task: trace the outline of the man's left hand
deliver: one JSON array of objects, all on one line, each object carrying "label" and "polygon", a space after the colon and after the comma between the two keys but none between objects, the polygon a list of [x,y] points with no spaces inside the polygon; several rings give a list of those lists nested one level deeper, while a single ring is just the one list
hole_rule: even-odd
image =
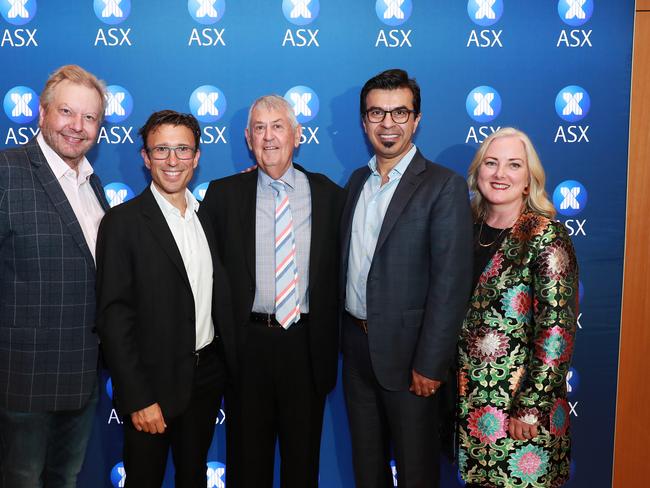
[{"label": "man's left hand", "polygon": [[413,392],[418,396],[424,397],[428,397],[434,394],[439,388],[443,383],[440,381],[428,378],[420,374],[416,371],[412,369],[412,382],[409,391]]}]

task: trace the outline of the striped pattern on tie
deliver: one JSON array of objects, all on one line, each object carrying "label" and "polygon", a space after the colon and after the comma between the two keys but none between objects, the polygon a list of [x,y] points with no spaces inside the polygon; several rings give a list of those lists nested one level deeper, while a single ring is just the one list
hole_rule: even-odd
[{"label": "striped pattern on tie", "polygon": [[285,185],[282,181],[273,181],[270,185],[276,191],[275,202],[275,311],[276,319],[285,330],[299,320],[300,316],[298,285],[298,275],[296,263],[296,250],[291,209]]}]

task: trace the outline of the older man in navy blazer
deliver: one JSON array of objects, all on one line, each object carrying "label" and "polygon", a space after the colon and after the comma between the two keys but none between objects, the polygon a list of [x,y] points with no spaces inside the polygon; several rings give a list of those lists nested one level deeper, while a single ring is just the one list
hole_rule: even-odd
[{"label": "older man in navy blazer", "polygon": [[375,153],[369,164],[352,173],[348,185],[348,194],[341,225],[342,243],[341,287],[345,305],[342,328],[344,389],[351,431],[355,479],[357,488],[393,487],[389,463],[391,454],[395,460],[400,488],[437,487],[439,442],[438,431],[439,389],[447,377],[455,352],[458,333],[469,295],[472,265],[472,228],[467,186],[460,176],[425,159],[411,141],[420,121],[420,89],[404,70],[387,70],[371,79],[362,88],[360,103],[364,129]]},{"label": "older man in navy blazer", "polygon": [[48,80],[40,99],[39,135],[24,146],[0,152],[0,306],[0,486],[15,488],[42,486],[73,487],[83,461],[97,399],[97,364],[98,342],[93,330],[95,315],[95,244],[99,223],[108,207],[99,181],[85,155],[96,142],[105,107],[105,87],[95,76],[77,66],[60,67]]}]

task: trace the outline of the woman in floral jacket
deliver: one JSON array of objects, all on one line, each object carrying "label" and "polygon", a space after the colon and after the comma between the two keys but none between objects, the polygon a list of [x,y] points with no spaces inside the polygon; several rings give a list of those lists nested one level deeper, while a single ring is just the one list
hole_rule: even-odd
[{"label": "woman in floral jacket", "polygon": [[568,479],[570,458],[569,411],[566,395],[566,377],[573,348],[577,317],[578,271],[573,246],[562,224],[553,220],[555,211],[544,190],[545,174],[529,137],[516,129],[504,128],[489,136],[479,149],[469,169],[469,185],[474,194],[472,204],[475,217],[475,286],[463,325],[459,347],[459,462],[461,474],[469,486],[558,487]]}]

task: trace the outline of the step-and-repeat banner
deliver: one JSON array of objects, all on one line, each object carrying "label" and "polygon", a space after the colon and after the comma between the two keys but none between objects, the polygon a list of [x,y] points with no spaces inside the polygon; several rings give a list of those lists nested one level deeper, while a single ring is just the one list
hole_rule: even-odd
[{"label": "step-and-repeat banner", "polygon": [[[464,175],[477,145],[499,126],[514,125],[531,134],[547,171],[547,189],[577,249],[581,273],[579,328],[572,367],[567,378],[574,449],[570,486],[599,487],[610,486],[614,427],[625,215],[629,103],[634,0],[1,0],[0,89],[4,110],[0,117],[0,148],[26,143],[37,132],[38,96],[48,75],[62,64],[78,63],[107,81],[109,101],[97,147],[88,154],[113,206],[130,199],[148,184],[135,133],[152,111],[168,108],[193,113],[202,124],[202,159],[191,188],[200,200],[209,180],[235,173],[253,164],[243,137],[249,103],[262,94],[278,93],[290,100],[304,132],[295,160],[343,185],[354,168],[366,164],[371,154],[364,138],[358,111],[358,94],[365,80],[384,69],[400,66],[416,77],[422,88],[422,121],[415,141],[426,156]],[[126,475],[121,460],[121,420],[111,406],[111,384],[108,372],[101,372],[101,401],[80,482],[80,487],[122,487]],[[329,396],[323,432],[320,481],[323,487],[353,487],[348,429],[340,386]],[[207,468],[206,487],[225,487],[224,412],[219,415]],[[445,487],[461,484],[452,465],[444,464]],[[171,462],[164,486],[173,487]]]}]

